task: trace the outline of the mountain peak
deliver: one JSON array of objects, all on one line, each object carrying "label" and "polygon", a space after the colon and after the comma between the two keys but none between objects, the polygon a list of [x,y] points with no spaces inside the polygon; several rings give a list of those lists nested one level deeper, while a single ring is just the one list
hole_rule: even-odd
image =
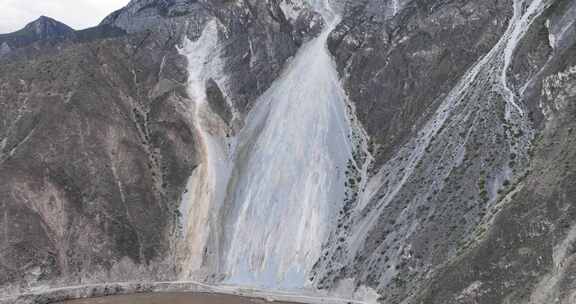
[{"label": "mountain peak", "polygon": [[59,37],[67,36],[73,34],[74,30],[70,27],[65,24],[54,19],[43,15],[34,21],[26,25],[24,29],[27,32],[33,33],[35,35],[40,39],[49,39]]},{"label": "mountain peak", "polygon": [[0,34],[0,57],[9,53],[16,49],[27,46],[33,43],[41,41],[57,41],[66,40],[74,38],[76,34],[75,30],[63,23],[49,17],[42,15],[37,19],[27,24],[25,27],[18,31],[6,34]]}]

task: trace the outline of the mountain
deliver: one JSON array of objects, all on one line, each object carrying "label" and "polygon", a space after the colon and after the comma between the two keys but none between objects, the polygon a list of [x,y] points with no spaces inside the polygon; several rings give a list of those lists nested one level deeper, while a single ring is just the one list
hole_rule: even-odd
[{"label": "mountain", "polygon": [[[105,24],[82,30],[76,31],[64,24],[49,17],[42,16],[38,19],[30,23],[20,30],[9,34],[0,34],[0,58],[4,57],[5,60],[13,60],[19,57],[33,57],[45,52],[57,49],[62,45],[69,43],[85,42],[121,36],[126,35],[125,31],[117,27]],[[20,52],[12,52],[18,50]]]},{"label": "mountain", "polygon": [[46,16],[42,16],[25,26],[23,30],[19,32],[19,34],[26,35],[34,36],[38,39],[52,39],[69,36],[73,33],[73,29],[62,23]]},{"label": "mountain", "polygon": [[13,33],[7,34],[0,34],[0,44],[5,44],[12,48],[19,48],[41,40],[45,41],[52,40],[50,41],[70,39],[74,37],[75,31],[66,25],[49,17],[41,16],[36,20],[28,24],[22,29]]},{"label": "mountain", "polygon": [[[10,290],[17,290],[27,282],[40,282],[65,285],[75,281],[94,281],[142,278],[172,278],[178,271],[173,250],[179,234],[179,205],[189,177],[202,161],[198,135],[195,131],[187,88],[187,60],[177,52],[184,40],[179,28],[169,26],[175,20],[167,20],[161,31],[144,31],[112,38],[42,47],[35,51],[0,64],[2,110],[0,116],[0,170],[3,232],[0,284]],[[284,62],[295,53],[300,42],[291,36],[292,23],[271,14],[281,10],[270,11],[267,2],[256,1],[240,5],[228,2],[195,8],[193,15],[179,21],[193,39],[200,35],[205,24],[216,12],[230,43],[218,52],[228,54],[226,89],[224,93],[222,83],[212,82],[210,94],[216,106],[217,96],[234,96],[238,108],[246,108],[280,73]],[[302,9],[302,15],[317,16],[309,10]],[[40,195],[48,200],[32,198]]]},{"label": "mountain", "polygon": [[[316,293],[359,299],[375,294],[380,303],[532,303],[573,303],[576,230],[575,183],[576,13],[576,2],[568,0],[439,1],[425,0],[308,1],[304,0],[134,0],[88,32],[74,32],[62,42],[19,47],[0,36],[0,51],[9,54],[0,64],[0,284],[7,303],[39,301],[169,288],[169,284],[149,283],[190,280],[252,288]],[[117,282],[135,282],[118,289]],[[82,285],[76,289],[54,289]]]}]

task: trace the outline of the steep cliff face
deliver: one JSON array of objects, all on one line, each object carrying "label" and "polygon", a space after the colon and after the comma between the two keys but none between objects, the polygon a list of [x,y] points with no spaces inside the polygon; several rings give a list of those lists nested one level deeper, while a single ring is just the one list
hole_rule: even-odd
[{"label": "steep cliff face", "polygon": [[0,89],[0,286],[13,293],[44,284],[54,286],[125,281],[192,280],[263,288],[300,290],[304,288],[352,295],[368,287],[379,294],[381,303],[572,303],[575,299],[572,276],[574,264],[574,135],[576,2],[568,0],[512,0],[484,1],[372,0],[352,1],[250,0],[226,1],[134,0],[88,32],[73,32],[74,38],[48,44],[34,43],[13,53],[11,44],[1,44]]}]

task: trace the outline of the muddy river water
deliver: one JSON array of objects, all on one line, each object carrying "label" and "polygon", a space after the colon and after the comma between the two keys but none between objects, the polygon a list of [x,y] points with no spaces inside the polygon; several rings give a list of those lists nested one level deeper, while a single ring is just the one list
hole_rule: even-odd
[{"label": "muddy river water", "polygon": [[[73,300],[56,303],[57,304],[263,304],[270,303],[265,300],[254,298],[249,298],[230,295],[204,294],[202,293],[158,293],[154,294],[142,294],[118,296],[113,296],[97,298]],[[279,302],[273,302],[277,304],[290,304]]]}]

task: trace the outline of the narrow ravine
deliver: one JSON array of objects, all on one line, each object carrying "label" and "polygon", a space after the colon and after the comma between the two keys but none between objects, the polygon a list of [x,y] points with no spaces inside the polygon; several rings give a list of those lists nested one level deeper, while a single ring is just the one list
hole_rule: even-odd
[{"label": "narrow ravine", "polygon": [[221,76],[219,71],[220,65],[218,51],[218,26],[216,21],[210,21],[206,26],[201,36],[195,41],[186,40],[184,46],[180,51],[188,60],[188,92],[191,102],[189,106],[189,116],[198,135],[200,147],[199,151],[200,163],[191,176],[180,209],[182,235],[183,239],[180,243],[180,248],[177,249],[181,267],[180,274],[182,278],[202,278],[212,270],[204,269],[205,253],[209,236],[212,232],[217,234],[218,225],[214,224],[214,216],[224,198],[230,170],[228,146],[226,140],[226,136],[229,132],[227,125],[211,108],[206,95],[206,84],[209,79],[217,79]]}]

